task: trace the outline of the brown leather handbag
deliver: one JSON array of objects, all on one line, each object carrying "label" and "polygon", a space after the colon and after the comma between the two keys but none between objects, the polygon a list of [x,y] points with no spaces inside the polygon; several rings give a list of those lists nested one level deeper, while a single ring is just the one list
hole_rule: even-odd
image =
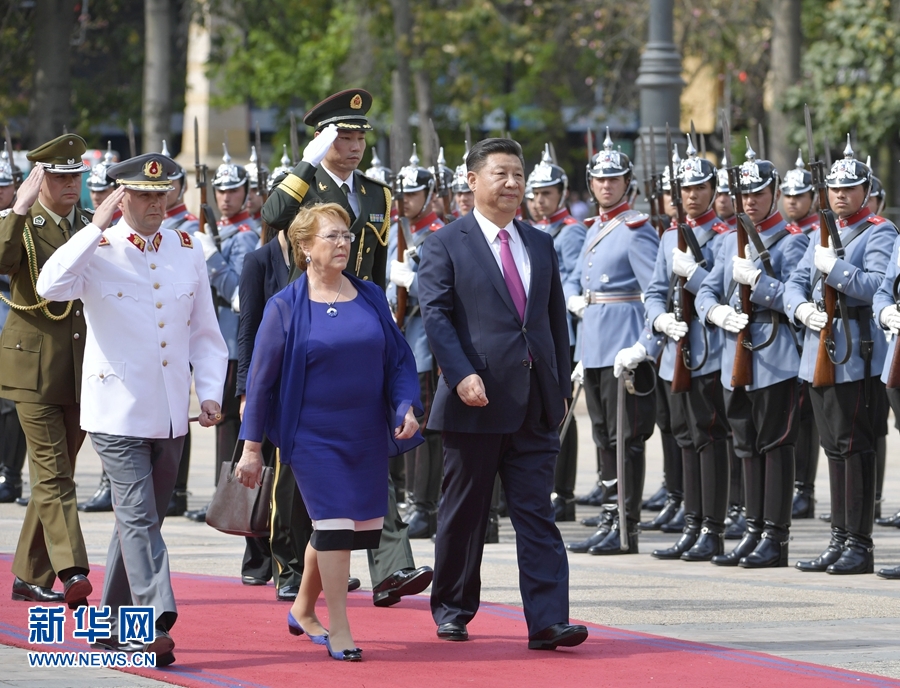
[{"label": "brown leather handbag", "polygon": [[272,467],[262,466],[261,483],[249,488],[240,483],[233,475],[244,442],[240,441],[236,445],[231,462],[221,466],[218,484],[212,500],[207,510],[206,523],[219,531],[229,534],[250,537],[268,537],[270,533],[274,471]]}]

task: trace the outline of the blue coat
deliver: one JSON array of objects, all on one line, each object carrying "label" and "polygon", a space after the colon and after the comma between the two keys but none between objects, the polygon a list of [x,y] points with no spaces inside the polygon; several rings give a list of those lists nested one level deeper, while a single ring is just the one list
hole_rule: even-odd
[{"label": "blue coat", "polygon": [[[838,260],[826,280],[828,284],[846,295],[848,307],[871,306],[875,293],[881,285],[888,266],[891,251],[897,236],[897,229],[890,221],[872,214],[865,206],[850,218],[837,221],[841,237],[849,235],[860,224],[867,222],[873,223],[845,249],[845,257]],[[793,319],[796,307],[805,302],[817,302],[823,298],[821,280],[812,283],[816,270],[814,263],[814,246],[820,244],[820,229],[811,234],[807,250],[786,285],[784,293],[784,312]],[[835,366],[835,380],[837,384],[864,379],[864,363],[859,350],[860,333],[858,320],[849,319],[853,349],[849,360],[844,364]],[[800,379],[812,382],[819,344],[819,333],[806,330],[799,372]],[[876,374],[883,366],[887,347],[884,336],[873,336],[874,352],[871,365],[872,374]],[[846,352],[843,325],[839,317],[833,320],[833,336],[835,344],[835,356],[840,359]],[[877,325],[872,321],[870,330],[877,335]]]},{"label": "blue coat", "polygon": [[[536,228],[546,232],[552,237],[560,269],[560,274],[566,299],[573,294],[581,294],[581,284],[576,280],[571,280],[572,274],[579,272],[581,253],[587,231],[585,225],[572,216],[566,208],[562,208],[545,221],[534,224]],[[575,326],[575,319],[572,313],[568,313],[569,334],[571,346],[576,343]]]},{"label": "blue coat", "polygon": [[[891,254],[891,259],[888,264],[885,276],[873,299],[873,315],[877,327],[881,327],[887,337],[889,331],[881,326],[880,314],[884,308],[895,307],[894,284],[900,274],[900,235],[894,242]],[[891,335],[887,344],[881,379],[886,384],[897,341],[897,336]],[[876,338],[881,336],[876,333]]]},{"label": "blue coat", "polygon": [[[258,333],[247,381],[247,401],[239,438],[259,442],[264,434],[279,448],[282,463],[290,463],[302,405],[311,314],[308,295],[308,282],[305,273],[268,301]],[[388,436],[389,456],[396,456],[421,444],[424,440],[419,432],[407,440],[395,440],[393,432],[401,423],[411,405],[418,415],[422,415],[419,384],[412,353],[394,321],[380,287],[344,272],[362,298],[379,317],[385,336],[384,391],[386,413],[385,430]]]},{"label": "blue coat", "polygon": [[[646,347],[649,356],[656,358],[662,352],[659,369],[659,376],[668,382],[673,379],[677,342],[652,329],[653,322],[662,314],[670,311],[668,301],[669,287],[673,274],[673,251],[678,245],[678,229],[674,224],[663,234],[656,257],[652,280],[646,291],[644,306],[646,317],[646,324],[639,341]],[[698,267],[686,285],[688,291],[696,295],[703,282],[717,265],[717,256],[724,239],[732,231],[730,226],[720,220],[712,209],[697,218],[687,220],[696,236],[706,263],[706,267]],[[692,367],[696,367],[705,356],[704,364],[692,373],[692,377],[705,375],[721,370],[722,333],[716,327],[707,327],[699,307],[695,308],[701,314],[692,318],[688,332]],[[673,302],[679,298],[677,288],[673,295]]]},{"label": "blue coat", "polygon": [[[494,254],[472,212],[435,232],[424,244],[418,273],[420,302],[426,333],[442,372],[429,419],[429,429],[471,433],[512,433],[519,430],[525,420],[533,369],[539,383],[543,407],[551,427],[555,427],[564,419],[565,399],[571,397],[570,349],[565,305],[557,258],[550,236],[519,221],[514,223],[530,259],[531,277],[523,323],[518,314]],[[469,407],[460,400],[455,389],[464,378],[476,373],[482,378],[489,403],[484,407]]]},{"label": "blue coat", "polygon": [[[613,297],[617,294],[629,294],[638,296],[634,300],[587,305],[577,332],[576,359],[581,361],[585,368],[600,368],[613,366],[616,352],[636,342],[644,326],[644,308],[639,296],[650,284],[659,241],[657,231],[647,222],[647,216],[630,209],[627,203],[623,203],[600,217],[587,231],[579,260],[579,267],[570,274],[566,284],[567,293],[581,294],[589,290]],[[599,234],[609,227],[610,223],[615,223],[615,228],[597,244],[593,245]]]},{"label": "blue coat", "polygon": [[[767,341],[773,329],[765,312],[772,310],[780,314],[784,312],[784,285],[803,255],[809,240],[798,227],[787,225],[780,213],[778,211],[755,227],[764,243],[780,232],[789,232],[768,249],[774,277],[770,277],[763,271],[751,292],[752,309],[762,320],[748,324],[750,339],[754,346]],[[784,380],[796,378],[800,359],[794,337],[786,323],[780,323],[774,341],[768,346],[752,354],[753,383],[745,389],[752,390],[768,387]],[[733,257],[738,254],[737,232],[730,232],[721,243],[714,268],[699,289],[696,301],[697,311],[705,318],[715,306],[724,303],[724,299],[733,282]],[[726,389],[733,389],[731,382],[738,334],[723,331],[706,321],[711,331],[719,331],[724,338],[721,362],[721,380]],[[740,303],[740,285],[737,284],[726,304],[736,308]],[[762,261],[757,257],[754,262],[757,268],[763,269]]]},{"label": "blue coat", "polygon": [[[421,374],[433,370],[433,355],[426,336],[420,310],[416,309],[415,315],[404,317],[404,335],[412,350],[416,360],[417,371]],[[414,243],[420,256],[422,243],[434,232],[445,224],[433,212],[411,225]],[[385,281],[387,297],[394,310],[396,310],[397,296],[397,288],[390,280],[390,260],[397,258],[397,236],[401,230],[395,223],[391,229],[388,246],[388,258]],[[416,275],[407,291],[407,312],[418,304],[418,276]],[[410,267],[416,273],[419,268],[419,263],[412,261]]]}]

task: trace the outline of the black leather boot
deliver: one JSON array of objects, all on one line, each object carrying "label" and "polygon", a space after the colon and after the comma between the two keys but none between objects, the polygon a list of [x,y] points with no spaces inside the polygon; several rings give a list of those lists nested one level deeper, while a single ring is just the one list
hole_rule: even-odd
[{"label": "black leather boot", "polygon": [[832,574],[862,574],[874,572],[874,546],[871,538],[875,497],[876,467],[876,452],[871,452],[849,455],[846,460],[845,496],[846,502],[846,527],[848,535],[840,558],[825,570]]},{"label": "black leather boot", "polygon": [[803,382],[800,392],[800,405],[798,417],[799,430],[795,447],[795,493],[792,511],[792,519],[811,519],[815,517],[815,492],[814,485],[818,467],[820,448],[818,432],[812,412],[808,395],[808,387]]},{"label": "black leather boot", "polygon": [[613,503],[609,501],[609,495],[610,481],[615,480],[615,476],[616,456],[614,452],[597,448],[597,462],[598,480],[596,485],[588,495],[576,497],[576,504],[586,506],[601,506],[607,503]]},{"label": "black leather boot", "polygon": [[666,533],[678,533],[683,532],[685,525],[685,512],[683,500],[681,505],[670,520],[660,526],[659,531]]},{"label": "black leather boot", "polygon": [[900,510],[891,515],[883,518],[876,518],[875,521],[876,524],[881,526],[896,527],[900,527]]},{"label": "black leather boot", "polygon": [[682,450],[675,436],[670,432],[665,432],[661,431],[660,438],[662,447],[663,459],[664,484],[668,493],[683,496],[683,481]]},{"label": "black leather boot", "polygon": [[874,517],[876,520],[881,518],[881,507],[883,500],[883,489],[886,461],[886,436],[876,437],[875,444],[875,465],[876,475],[875,490]]},{"label": "black leather boot", "polygon": [[583,526],[594,528],[598,528],[606,524],[610,527],[611,521],[610,511],[603,508],[597,516],[585,518],[580,521]]},{"label": "black leather boot", "polygon": [[[701,496],[703,520],[700,535],[692,548],[682,554],[681,559],[685,561],[710,561],[712,557],[724,553],[724,523],[727,509],[729,478],[729,461],[726,440],[719,440],[705,446],[699,454],[701,473]],[[687,469],[685,475],[687,481]]]},{"label": "black leather boot", "polygon": [[558,496],[553,499],[554,513],[554,518],[555,522],[571,522],[576,520],[575,507],[575,502],[574,498],[563,498]]},{"label": "black leather boot", "polygon": [[632,554],[638,554],[638,532],[635,524],[631,524],[627,529],[628,548],[627,551],[622,551],[621,544],[620,520],[616,518],[612,528],[602,542],[589,548],[586,552],[592,555],[609,555]]},{"label": "black leather boot", "polygon": [[726,527],[724,533],[725,540],[740,540],[746,532],[747,526],[747,521],[742,508],[740,504],[731,504],[729,508],[725,523]]},{"label": "black leather boot", "polygon": [[717,531],[712,527],[704,525],[701,530],[700,534],[695,543],[691,548],[683,553],[680,558],[684,561],[698,562],[699,561],[710,561],[713,557],[724,553],[724,539],[722,530]]},{"label": "black leather boot", "polygon": [[799,481],[795,481],[795,487],[796,491],[793,498],[792,509],[792,520],[805,519],[811,519],[815,517],[815,505],[814,488]]},{"label": "black leather boot", "polygon": [[718,555],[711,558],[711,562],[718,566],[737,566],[742,558],[753,552],[759,543],[762,533],[762,522],[747,519],[747,529],[741,540],[733,550],[727,554]]},{"label": "black leather boot", "polygon": [[858,540],[853,536],[849,536],[839,558],[832,564],[827,567],[826,572],[835,575],[869,574],[874,573],[874,546],[870,540],[867,542]]},{"label": "black leather boot", "polygon": [[611,531],[614,519],[610,511],[601,512],[602,521],[597,530],[585,540],[566,545],[567,550],[574,553],[585,553],[592,547],[601,543]]},{"label": "black leather boot", "polygon": [[766,454],[765,463],[764,531],[761,540],[753,552],[740,560],[739,565],[744,568],[787,567],[789,532],[791,522],[792,496],[795,476],[794,449],[788,446],[774,448]]},{"label": "black leather boot", "polygon": [[680,538],[674,545],[668,548],[654,550],[651,555],[655,558],[664,560],[681,558],[682,554],[691,549],[697,541],[700,533],[700,527],[699,520],[695,514],[686,514],[685,518],[686,522],[685,528]]},{"label": "black leather boot", "polygon": [[740,559],[739,564],[742,568],[757,568],[786,567],[788,563],[788,535],[766,530],[753,552]]},{"label": "black leather boot", "polygon": [[806,572],[824,572],[828,567],[839,559],[848,535],[845,525],[846,504],[846,464],[844,459],[836,459],[828,458],[830,491],[832,506],[832,512],[830,516],[832,536],[828,546],[816,559],[809,561],[799,561],[794,565],[798,570]]},{"label": "black leather boot", "polygon": [[798,570],[806,572],[825,572],[828,567],[839,559],[841,556],[847,536],[846,531],[832,527],[832,536],[828,546],[816,559],[809,561],[799,561],[794,565]]},{"label": "black leather boot", "polygon": [[[639,523],[639,529],[643,531],[657,531],[670,522],[678,514],[681,509],[682,501],[681,495],[668,493],[665,505],[656,517],[650,521]],[[682,514],[682,522],[683,520],[683,512]]]},{"label": "black leather boot", "polygon": [[174,490],[166,512],[166,517],[183,516],[187,509],[187,498],[189,493],[186,491]]},{"label": "black leather boot", "polygon": [[655,511],[661,511],[667,503],[669,494],[664,482],[657,491],[649,498],[643,502],[641,506],[642,510]]},{"label": "black leather boot", "polygon": [[98,488],[91,498],[87,501],[82,503],[77,506],[78,510],[84,512],[108,512],[113,510],[112,506],[111,487],[110,480],[104,471],[101,478]]}]

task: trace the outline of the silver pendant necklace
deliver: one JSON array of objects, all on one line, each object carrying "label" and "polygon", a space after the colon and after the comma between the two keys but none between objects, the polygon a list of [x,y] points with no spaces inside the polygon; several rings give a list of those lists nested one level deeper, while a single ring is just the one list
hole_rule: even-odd
[{"label": "silver pendant necklace", "polygon": [[[324,300],[328,306],[326,313],[329,317],[337,317],[338,313],[337,309],[334,306],[340,296],[343,286],[344,279],[342,275],[340,286],[336,296],[330,303],[325,298]],[[313,285],[311,280],[309,280],[309,285],[319,298],[323,298]]]}]

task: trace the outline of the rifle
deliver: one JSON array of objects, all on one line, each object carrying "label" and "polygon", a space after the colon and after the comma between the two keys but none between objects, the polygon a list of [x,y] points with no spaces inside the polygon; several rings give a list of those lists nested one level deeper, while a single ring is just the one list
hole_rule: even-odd
[{"label": "rifle", "polygon": [[[690,332],[676,342],[676,348],[673,377],[671,389],[674,394],[691,390],[690,351]],[[687,233],[692,231],[687,224],[681,197],[681,189],[671,157],[668,157],[668,166],[670,178],[672,205],[677,210],[678,233],[677,245],[680,251],[688,252]],[[683,277],[678,277],[676,286],[678,297],[674,307],[674,315],[678,321],[687,322],[689,327],[695,313],[694,304],[694,295],[686,289],[687,280]],[[670,128],[667,122],[666,129],[667,150],[676,150],[672,144]]]},{"label": "rifle", "polygon": [[586,136],[587,158],[587,182],[589,194],[589,203],[596,206],[596,200],[591,189],[591,182],[590,173],[593,155],[594,155],[594,142],[592,130],[588,126]]},{"label": "rifle", "polygon": [[761,121],[758,125],[758,141],[759,155],[761,159],[766,160],[768,159],[766,155],[764,134],[763,127]]},{"label": "rifle", "polygon": [[[405,198],[403,190],[403,181],[401,173],[402,167],[400,163],[402,158],[399,137],[395,124],[392,128],[391,143],[391,165],[397,165],[398,173],[394,176],[392,193],[397,204],[398,217],[397,222],[401,231],[397,233],[397,260],[403,262],[408,244],[412,244],[409,220],[405,215]],[[397,304],[395,318],[398,328],[403,330],[407,306],[408,292],[406,288],[398,286],[396,291],[397,295]]]},{"label": "rifle", "polygon": [[127,131],[129,146],[130,153],[130,157],[134,158],[137,154],[136,150],[135,133],[133,122],[129,117]]},{"label": "rifle", "polygon": [[640,136],[640,148],[642,163],[644,194],[649,205],[651,225],[659,230],[659,219],[657,213],[655,179],[648,173],[648,157],[644,138]]},{"label": "rifle", "polygon": [[[848,359],[852,351],[852,343],[844,294],[826,283],[824,274],[822,283],[823,299],[817,306],[828,316],[825,325],[819,333],[819,343],[813,380],[813,387],[833,386],[835,382],[835,364],[842,364]],[[810,114],[807,104],[804,109],[808,148],[808,166],[812,175],[813,186],[817,189],[819,205],[820,235],[820,245],[827,248],[831,237],[838,258],[844,255],[834,213],[829,207],[825,177],[826,171],[822,161],[816,159]],[[844,331],[846,343],[846,351],[843,360],[837,361],[834,357],[835,345],[833,337],[833,320],[838,304],[841,308],[841,314],[844,321]]]},{"label": "rifle", "polygon": [[[255,124],[255,144],[257,156],[257,191],[262,200],[263,207],[268,199],[268,172],[261,160],[262,152],[260,127],[257,120]],[[261,218],[260,222],[261,224],[260,230],[261,240],[263,244],[268,243],[275,235],[265,220]]]},{"label": "rifle", "polygon": [[212,237],[216,244],[220,244],[220,240],[217,226],[212,209],[208,204],[207,187],[207,180],[208,172],[207,165],[200,162],[199,147],[199,131],[197,118],[195,116],[194,122],[195,160],[195,168],[196,186],[200,191],[201,206],[199,215],[201,227],[201,231],[208,233]]},{"label": "rifle", "polygon": [[655,152],[656,154],[655,141],[655,136],[652,124],[649,129],[651,143],[650,144],[650,169],[656,206],[654,213],[657,221],[656,228],[660,239],[666,230],[669,223],[668,215],[665,213],[665,209],[661,191],[661,176],[657,174]]},{"label": "rifle", "polygon": [[[746,258],[746,248],[748,241],[748,225],[753,232],[752,223],[743,208],[743,201],[740,189],[740,167],[733,164],[730,142],[730,125],[724,110],[722,114],[724,159],[723,163],[727,170],[732,199],[738,221],[736,231],[737,251],[739,258]],[[746,327],[737,334],[735,355],[732,367],[732,387],[746,387],[753,383],[752,346],[749,327]],[[750,285],[740,284],[739,289],[739,301],[737,311],[751,315]]]},{"label": "rifle", "polygon": [[290,140],[292,164],[293,165],[299,164],[299,147],[298,142],[296,121],[294,113],[290,112]]},{"label": "rifle", "polygon": [[432,156],[437,152],[432,169],[435,179],[435,192],[442,200],[444,211],[444,220],[452,217],[450,190],[442,173],[442,169],[446,166],[446,162],[443,149],[440,145],[439,138],[432,119],[429,119],[429,128],[432,141]]}]

